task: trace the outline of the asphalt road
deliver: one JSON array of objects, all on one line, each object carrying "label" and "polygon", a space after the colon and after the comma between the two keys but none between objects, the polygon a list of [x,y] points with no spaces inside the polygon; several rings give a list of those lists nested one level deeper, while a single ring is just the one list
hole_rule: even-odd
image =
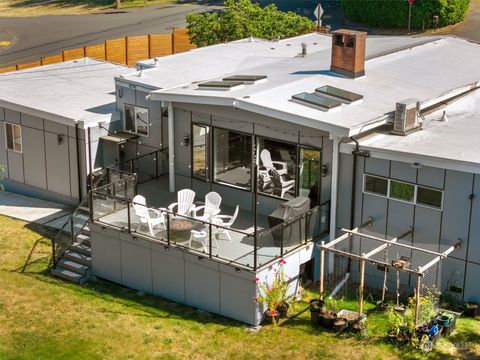
[{"label": "asphalt road", "polygon": [[41,57],[57,53],[64,49],[80,47],[101,42],[108,39],[131,35],[142,35],[152,33],[169,33],[173,27],[185,27],[185,15],[190,12],[201,12],[214,7],[209,5],[187,4],[182,5],[176,4],[164,4],[145,8],[137,8],[98,14],[65,16],[61,15],[49,16],[4,18],[0,17],[0,42],[4,41],[11,43],[7,46],[0,46],[0,67],[37,60]]}]

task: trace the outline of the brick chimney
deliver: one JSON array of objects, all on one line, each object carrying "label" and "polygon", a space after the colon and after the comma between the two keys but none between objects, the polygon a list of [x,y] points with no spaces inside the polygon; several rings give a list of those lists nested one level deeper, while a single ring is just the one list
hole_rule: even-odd
[{"label": "brick chimney", "polygon": [[353,78],[361,77],[365,75],[364,65],[365,65],[366,32],[350,30],[343,29],[332,32],[332,46],[331,71]]}]

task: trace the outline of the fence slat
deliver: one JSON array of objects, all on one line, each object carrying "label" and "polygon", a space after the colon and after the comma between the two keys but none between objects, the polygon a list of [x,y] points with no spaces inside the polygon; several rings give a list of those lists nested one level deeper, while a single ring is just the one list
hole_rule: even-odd
[{"label": "fence slat", "polygon": [[17,66],[16,65],[12,66],[3,68],[0,68],[0,73],[3,73],[15,71],[17,70]]},{"label": "fence slat", "polygon": [[106,59],[105,50],[105,43],[101,43],[103,44],[98,44],[85,47],[85,56],[88,57],[96,59],[104,60]]},{"label": "fence slat", "polygon": [[84,50],[84,48],[78,48],[74,49],[65,50],[62,52],[63,56],[63,60],[66,61],[74,60],[85,57]]},{"label": "fence slat", "polygon": [[41,60],[41,64],[43,65],[47,65],[52,64],[59,63],[63,61],[63,57],[62,54],[55,54],[57,55],[47,56],[42,58]]},{"label": "fence slat", "polygon": [[173,54],[172,53],[173,45],[173,34],[157,34],[153,35],[149,35],[149,58],[159,57]]},{"label": "fence slat", "polygon": [[121,38],[119,39],[109,40],[105,41],[106,51],[106,60],[116,63],[122,64],[126,64],[126,38]]},{"label": "fence slat", "polygon": [[17,70],[29,69],[30,68],[41,66],[41,62],[39,61],[40,60],[36,61],[24,64],[18,64],[17,66]]},{"label": "fence slat", "polygon": [[180,29],[174,28],[173,31],[173,52],[176,53],[184,52],[194,48],[196,48],[196,46],[190,42],[190,39],[187,33],[187,29],[182,28]]},{"label": "fence slat", "polygon": [[147,34],[143,36],[130,36],[126,38],[127,54],[127,65],[132,66],[136,65],[137,61],[142,60],[148,59],[149,55],[149,38]]}]

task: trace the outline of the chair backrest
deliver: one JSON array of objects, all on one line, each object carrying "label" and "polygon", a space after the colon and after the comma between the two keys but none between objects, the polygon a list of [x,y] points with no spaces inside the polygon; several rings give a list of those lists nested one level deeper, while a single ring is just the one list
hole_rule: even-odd
[{"label": "chair backrest", "polygon": [[239,211],[239,205],[237,205],[233,215],[232,215],[231,219],[228,223],[227,225],[229,226],[233,225],[233,224],[235,221],[238,215]]},{"label": "chair backrest", "polygon": [[271,169],[270,172],[272,181],[275,187],[279,187],[283,188],[283,180],[281,176],[276,169]]},{"label": "chair backrest", "polygon": [[220,208],[220,206],[222,199],[220,195],[218,193],[214,192],[209,192],[205,197],[205,207],[204,214],[205,216],[209,216],[213,215],[214,212]]},{"label": "chair backrest", "polygon": [[137,216],[144,218],[148,218],[149,216],[148,208],[146,206],[146,198],[141,195],[137,195],[132,199],[133,205],[133,207]]},{"label": "chair backrest", "polygon": [[177,195],[178,209],[178,213],[184,215],[191,209],[195,198],[195,192],[189,189],[183,189],[178,192]]},{"label": "chair backrest", "polygon": [[265,149],[263,149],[260,154],[260,158],[264,167],[267,169],[273,169],[274,167],[271,159],[271,155],[269,150]]}]

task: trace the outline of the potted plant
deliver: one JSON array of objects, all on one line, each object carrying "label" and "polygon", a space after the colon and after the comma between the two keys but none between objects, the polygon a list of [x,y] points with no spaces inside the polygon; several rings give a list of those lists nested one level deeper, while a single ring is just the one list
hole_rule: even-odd
[{"label": "potted plant", "polygon": [[348,327],[347,320],[347,319],[339,317],[336,317],[333,322],[333,328],[336,332],[340,332],[344,330],[344,329]]},{"label": "potted plant", "polygon": [[387,314],[388,330],[388,336],[392,339],[397,340],[401,342],[404,340],[405,331],[404,331],[406,324],[406,320],[403,314],[399,312],[395,309],[396,305],[391,304],[387,306],[386,316]]},{"label": "potted plant", "polygon": [[477,316],[478,312],[479,304],[472,302],[468,302],[466,303],[465,304],[465,316],[469,317],[473,317]]},{"label": "potted plant", "polygon": [[310,313],[310,317],[312,326],[320,326],[321,324],[321,312],[323,308],[324,304],[324,301],[319,299],[312,299],[314,300],[310,300],[310,307],[309,305]]},{"label": "potted plant", "polygon": [[259,282],[258,277],[256,280],[258,284],[259,295],[256,299],[257,302],[263,305],[266,309],[266,314],[269,319],[271,319],[274,324],[281,318],[286,318],[289,306],[289,302],[294,296],[288,294],[289,286],[288,280],[284,272],[283,267],[286,263],[285,260],[281,259],[275,272],[273,280],[270,285],[269,281]]},{"label": "potted plant", "polygon": [[337,303],[334,299],[329,299],[327,303],[325,303],[323,308],[322,309],[321,314],[322,324],[327,328],[332,328],[335,320],[336,319]]}]

